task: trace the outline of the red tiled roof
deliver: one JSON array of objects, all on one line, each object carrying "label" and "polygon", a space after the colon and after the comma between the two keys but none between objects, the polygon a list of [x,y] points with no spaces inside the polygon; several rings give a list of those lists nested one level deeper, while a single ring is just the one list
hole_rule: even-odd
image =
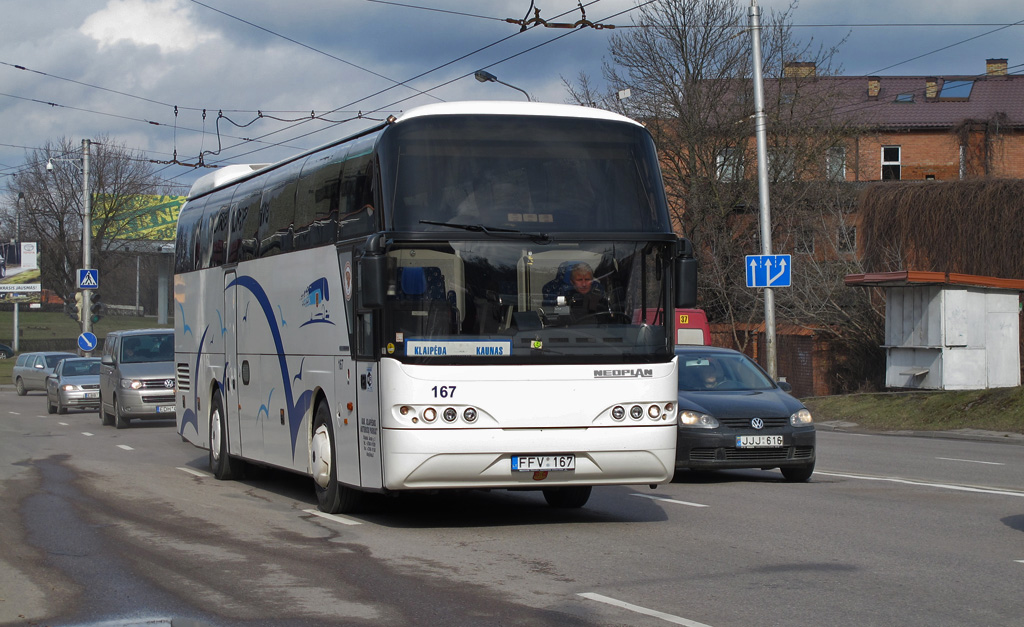
[{"label": "red tiled roof", "polygon": [[905,270],[903,271],[855,274],[847,275],[844,279],[845,286],[872,287],[887,287],[917,285],[960,285],[1024,291],[1024,280],[1012,279],[956,273]]}]

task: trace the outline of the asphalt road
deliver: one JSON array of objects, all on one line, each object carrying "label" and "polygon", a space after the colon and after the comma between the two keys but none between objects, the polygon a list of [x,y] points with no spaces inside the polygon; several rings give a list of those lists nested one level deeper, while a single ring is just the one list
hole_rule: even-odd
[{"label": "asphalt road", "polygon": [[170,422],[135,423],[125,431],[101,426],[96,413],[47,414],[42,393],[19,398],[8,388],[0,399],[0,624],[30,625],[158,624],[179,626],[333,624],[372,625],[845,625],[1024,625],[1024,446],[982,441],[819,432],[819,468],[809,484],[784,484],[778,471],[737,471],[704,475],[681,473],[671,485],[597,488],[585,509],[550,509],[538,493],[485,492],[375,498],[359,516],[319,516],[310,480],[272,471],[244,481],[220,482],[208,473],[205,452],[181,441]]}]

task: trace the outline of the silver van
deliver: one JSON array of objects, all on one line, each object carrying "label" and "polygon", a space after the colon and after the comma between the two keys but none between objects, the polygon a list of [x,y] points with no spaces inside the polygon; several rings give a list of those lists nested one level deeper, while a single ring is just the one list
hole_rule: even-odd
[{"label": "silver van", "polygon": [[174,334],[173,329],[141,329],[111,332],[107,334],[101,359],[100,388],[100,417],[104,425],[114,425],[119,429],[127,427],[132,419],[175,419],[175,397]]},{"label": "silver van", "polygon": [[46,382],[47,377],[53,373],[54,369],[60,361],[66,358],[78,357],[76,353],[52,351],[22,353],[18,358],[12,371],[12,379],[18,395],[25,396],[29,390],[47,390]]}]

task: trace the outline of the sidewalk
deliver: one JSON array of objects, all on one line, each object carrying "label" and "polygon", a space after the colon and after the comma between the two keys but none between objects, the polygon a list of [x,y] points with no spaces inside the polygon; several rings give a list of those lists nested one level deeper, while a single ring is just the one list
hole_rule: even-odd
[{"label": "sidewalk", "polygon": [[1001,432],[967,428],[943,431],[920,431],[906,430],[878,431],[861,428],[857,423],[844,421],[815,422],[816,429],[823,431],[859,433],[869,433],[879,435],[906,436],[915,437],[955,439],[1007,443],[1011,444],[1024,445],[1024,434],[1008,432]]}]

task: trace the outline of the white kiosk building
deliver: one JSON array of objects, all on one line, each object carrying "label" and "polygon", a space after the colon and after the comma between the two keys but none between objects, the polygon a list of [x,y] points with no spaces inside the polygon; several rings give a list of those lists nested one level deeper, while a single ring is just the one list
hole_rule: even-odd
[{"label": "white kiosk building", "polygon": [[900,271],[896,272],[847,275],[846,286],[885,288],[886,305],[885,340],[886,360],[885,387],[945,390],[965,390],[1021,386],[1020,345],[1020,294],[1024,289],[1024,280],[1016,280],[941,272]]}]

